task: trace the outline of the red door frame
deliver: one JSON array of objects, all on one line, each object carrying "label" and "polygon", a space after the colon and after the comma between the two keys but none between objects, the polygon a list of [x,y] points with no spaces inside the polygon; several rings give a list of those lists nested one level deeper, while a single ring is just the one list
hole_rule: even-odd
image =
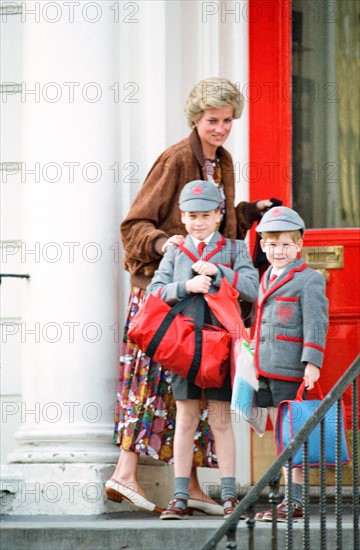
[{"label": "red door frame", "polygon": [[249,92],[250,122],[249,165],[250,181],[250,200],[255,200],[274,197],[282,200],[284,205],[291,206],[291,129],[292,125],[291,110],[291,2],[286,0],[257,1],[249,0]]},{"label": "red door frame", "polygon": [[[284,205],[291,206],[291,130],[292,126],[291,107],[291,3],[286,0],[277,0],[265,1],[249,0],[249,122],[250,126],[249,139],[249,172],[250,178],[249,193],[251,201],[262,199],[275,198],[282,200]],[[251,482],[255,482],[254,465],[254,434],[251,430]],[[255,242],[255,232],[252,228],[250,238],[250,245]],[[266,429],[271,429],[270,422]]]}]

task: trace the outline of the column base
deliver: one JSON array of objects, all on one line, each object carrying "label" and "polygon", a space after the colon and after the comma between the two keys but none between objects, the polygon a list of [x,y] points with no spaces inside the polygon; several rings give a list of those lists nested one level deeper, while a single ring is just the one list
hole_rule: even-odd
[{"label": "column base", "polygon": [[[132,505],[124,501],[120,504],[107,500],[104,491],[105,482],[110,478],[114,470],[115,464],[93,463],[10,464],[3,467],[1,489],[1,513],[7,515],[96,515],[135,510]],[[141,485],[149,499],[160,506],[165,507],[172,496],[173,486],[173,468],[161,462],[150,460],[140,461],[138,474]]]}]

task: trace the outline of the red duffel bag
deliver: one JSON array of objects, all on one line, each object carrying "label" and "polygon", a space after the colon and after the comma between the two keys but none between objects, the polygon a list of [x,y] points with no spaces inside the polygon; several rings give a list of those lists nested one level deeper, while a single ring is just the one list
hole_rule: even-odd
[{"label": "red duffel bag", "polygon": [[[177,303],[172,308],[159,297],[150,294],[146,299],[131,322],[128,333],[129,340],[138,346],[148,357],[152,358],[166,368],[202,388],[222,388],[230,365],[231,334],[223,328],[204,323],[205,301],[203,294],[192,295]],[[196,299],[195,319],[184,316],[181,312],[194,301]]]}]

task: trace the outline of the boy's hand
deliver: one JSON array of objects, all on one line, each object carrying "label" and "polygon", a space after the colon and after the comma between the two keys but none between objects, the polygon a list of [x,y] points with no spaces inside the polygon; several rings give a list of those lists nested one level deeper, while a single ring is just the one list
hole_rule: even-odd
[{"label": "boy's hand", "polygon": [[173,235],[162,245],[161,250],[164,255],[168,246],[173,245],[173,244],[178,245],[182,244],[185,240],[185,238],[181,235]]},{"label": "boy's hand", "polygon": [[185,285],[187,292],[198,293],[204,293],[202,294],[208,293],[209,290],[211,285],[211,279],[209,276],[203,275],[197,275],[194,277],[186,281]]},{"label": "boy's hand", "polygon": [[197,273],[200,275],[215,276],[218,272],[218,268],[214,264],[200,260],[198,261],[192,265],[192,269]]},{"label": "boy's hand", "polygon": [[304,374],[305,386],[306,389],[310,390],[314,388],[314,385],[316,381],[320,378],[320,369],[315,365],[311,363],[307,363]]}]

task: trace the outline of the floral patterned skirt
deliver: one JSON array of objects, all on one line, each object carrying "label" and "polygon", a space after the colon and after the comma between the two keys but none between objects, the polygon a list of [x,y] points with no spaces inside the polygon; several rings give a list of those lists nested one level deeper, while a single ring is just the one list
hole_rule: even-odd
[{"label": "floral patterned skirt", "polygon": [[[133,286],[130,295],[121,351],[117,400],[115,411],[115,426],[113,443],[120,446],[125,450],[129,450],[171,463],[173,459],[173,443],[175,426],[176,410],[175,401],[172,393],[170,373],[154,361],[148,358],[139,348],[128,341],[127,336],[128,327],[144,298],[145,291]],[[199,417],[199,425],[194,440],[194,466],[217,467],[217,459],[214,448],[214,440],[207,420],[208,414],[205,401],[201,401],[201,407]]]}]

